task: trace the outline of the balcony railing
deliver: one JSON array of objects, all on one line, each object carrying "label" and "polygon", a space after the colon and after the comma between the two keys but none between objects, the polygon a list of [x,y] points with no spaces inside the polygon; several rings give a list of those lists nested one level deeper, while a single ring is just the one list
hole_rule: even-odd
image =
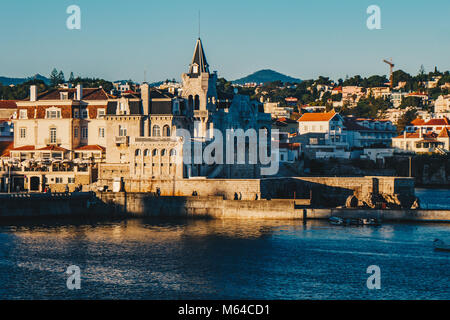
[{"label": "balcony railing", "polygon": [[208,111],[206,110],[194,110],[194,117],[197,118],[204,118],[208,117]]}]

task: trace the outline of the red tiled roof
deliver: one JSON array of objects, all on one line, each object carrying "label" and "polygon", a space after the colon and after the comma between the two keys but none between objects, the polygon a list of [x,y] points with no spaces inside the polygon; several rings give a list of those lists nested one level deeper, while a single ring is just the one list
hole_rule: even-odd
[{"label": "red tiled roof", "polygon": [[14,144],[14,142],[12,141],[0,141],[0,152],[1,156],[9,156],[9,151],[13,148]]},{"label": "red tiled roof", "polygon": [[330,121],[336,114],[336,113],[333,109],[332,111],[325,113],[307,113],[303,114],[301,118],[297,121],[299,122],[303,122],[322,121]]},{"label": "red tiled roof", "polygon": [[448,119],[444,117],[444,118],[435,119],[431,119],[427,122],[422,125],[426,126],[435,126],[439,125],[443,126],[450,125],[450,123]]},{"label": "red tiled roof", "polygon": [[17,107],[16,100],[0,100],[0,109],[16,109]]},{"label": "red tiled roof", "polygon": [[18,147],[16,148],[10,150],[12,151],[30,151],[35,150],[35,146],[27,145],[25,146]]},{"label": "red tiled roof", "polygon": [[[419,132],[415,132],[413,133],[406,133],[406,139],[416,139],[420,138],[420,134]],[[423,133],[422,136],[423,139],[434,139],[438,136],[436,133],[432,132],[430,133]],[[405,138],[404,135],[405,134],[402,134],[394,138],[397,139],[401,139]]]},{"label": "red tiled roof", "polygon": [[449,138],[450,136],[449,132],[447,128],[445,128],[439,133],[438,137],[441,138]]},{"label": "red tiled roof", "polygon": [[75,149],[75,151],[103,151],[107,150],[103,147],[98,145],[85,145],[87,146],[82,146]]},{"label": "red tiled roof", "polygon": [[421,125],[425,123],[425,121],[421,118],[416,118],[415,120],[411,121],[411,124],[414,125]]},{"label": "red tiled roof", "polygon": [[60,151],[65,152],[69,150],[66,149],[58,146],[52,145],[50,146],[49,146],[38,149],[38,151]]}]

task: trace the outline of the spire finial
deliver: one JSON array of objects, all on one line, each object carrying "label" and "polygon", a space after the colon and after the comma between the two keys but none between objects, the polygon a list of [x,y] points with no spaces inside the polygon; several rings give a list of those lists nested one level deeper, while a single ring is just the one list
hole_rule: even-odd
[{"label": "spire finial", "polygon": [[198,14],[198,37],[200,40],[201,30],[201,14],[199,9]]}]

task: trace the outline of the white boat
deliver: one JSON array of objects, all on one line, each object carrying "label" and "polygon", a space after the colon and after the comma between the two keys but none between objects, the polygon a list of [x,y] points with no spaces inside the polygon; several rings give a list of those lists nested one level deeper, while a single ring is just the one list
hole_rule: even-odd
[{"label": "white boat", "polygon": [[439,239],[436,239],[434,242],[434,249],[437,251],[446,251],[450,252],[450,245],[445,243],[445,242]]}]

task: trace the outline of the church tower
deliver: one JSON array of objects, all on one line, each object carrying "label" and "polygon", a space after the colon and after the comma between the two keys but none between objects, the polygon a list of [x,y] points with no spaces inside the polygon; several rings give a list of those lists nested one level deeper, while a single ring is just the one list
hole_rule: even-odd
[{"label": "church tower", "polygon": [[209,70],[209,66],[207,62],[201,39],[198,37],[195,48],[191,64],[189,66],[189,72],[182,74],[182,97],[186,99],[188,112],[194,117],[194,137],[201,138],[206,138],[206,130],[212,128],[212,123],[210,123],[210,116],[212,112],[216,111],[217,93],[216,89],[217,75],[216,73],[211,74]]}]

